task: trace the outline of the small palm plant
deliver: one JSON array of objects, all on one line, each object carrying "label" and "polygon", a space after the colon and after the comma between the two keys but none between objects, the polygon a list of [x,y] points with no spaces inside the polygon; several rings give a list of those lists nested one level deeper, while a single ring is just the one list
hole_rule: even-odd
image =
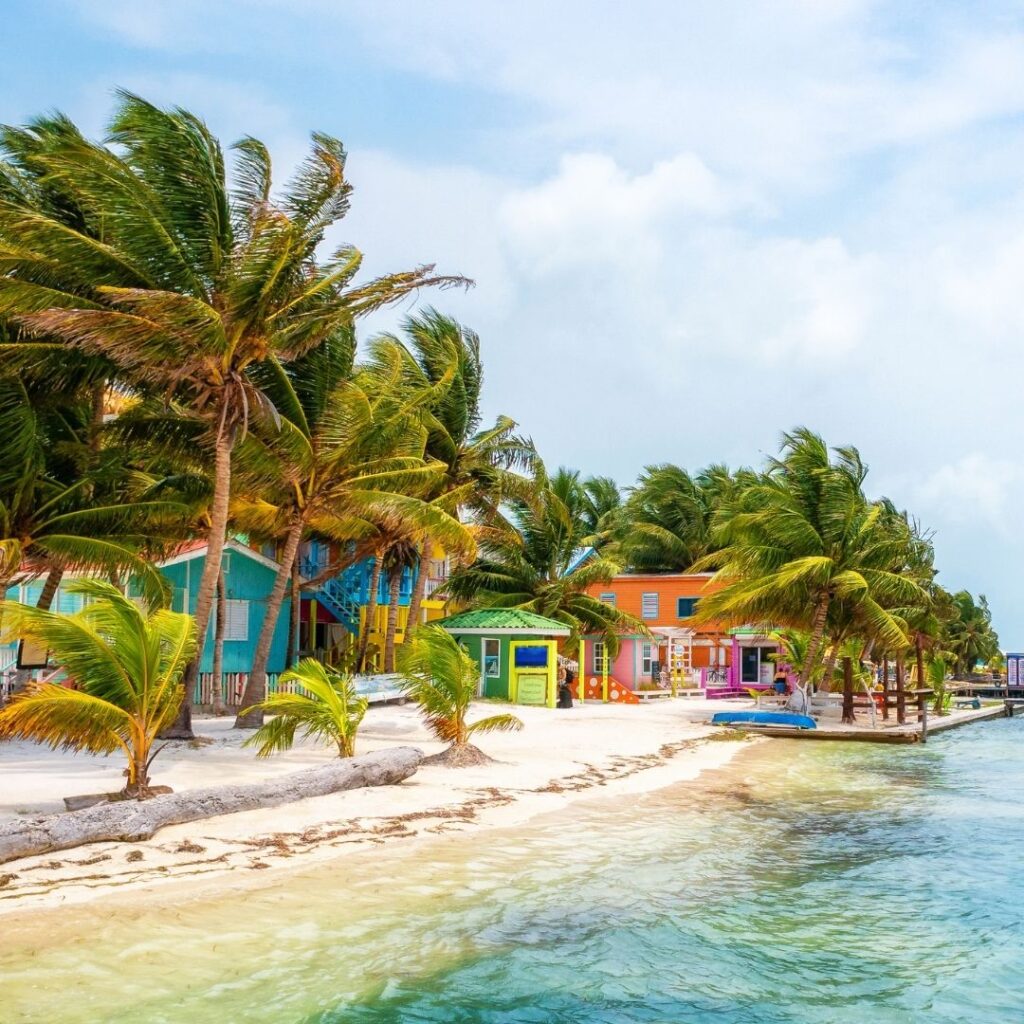
[{"label": "small palm plant", "polygon": [[929,662],[926,668],[926,676],[927,684],[932,690],[934,694],[934,704],[933,709],[939,716],[948,714],[946,697],[947,691],[947,677],[950,663],[943,654],[936,654]]},{"label": "small palm plant", "polygon": [[404,679],[403,690],[420,708],[430,731],[440,740],[449,744],[448,749],[430,761],[456,766],[479,764],[489,759],[470,742],[470,738],[477,733],[520,730],[524,724],[520,719],[509,713],[494,715],[469,723],[465,719],[475,692],[480,673],[479,667],[451,635],[436,625],[421,626],[402,646],[399,655],[399,668]]},{"label": "small palm plant", "polygon": [[194,621],[190,615],[160,609],[148,615],[110,583],[85,579],[69,585],[67,591],[83,595],[88,602],[78,614],[63,615],[10,602],[0,604],[5,636],[26,639],[48,650],[74,684],[73,688],[49,682],[31,684],[0,713],[0,738],[26,738],[60,749],[108,754],[121,750],[128,760],[127,783],[121,794],[141,800],[151,795],[149,767],[162,746],[152,750],[157,734],[175,719],[184,696],[180,681],[196,650]]},{"label": "small palm plant", "polygon": [[262,758],[293,747],[296,731],[301,728],[304,737],[333,742],[337,746],[339,758],[354,756],[356,733],[367,709],[367,700],[357,694],[350,675],[335,673],[313,658],[306,658],[280,676],[279,684],[298,683],[307,693],[276,692],[254,707],[265,713],[275,716],[260,727],[243,745],[258,747],[257,756]]}]

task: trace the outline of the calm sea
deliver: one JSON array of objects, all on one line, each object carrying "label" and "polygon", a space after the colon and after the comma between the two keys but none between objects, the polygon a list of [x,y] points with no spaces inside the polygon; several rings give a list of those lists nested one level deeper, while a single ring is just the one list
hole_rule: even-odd
[{"label": "calm sea", "polygon": [[707,782],[685,784],[639,799],[601,800],[517,830],[439,841],[399,854],[362,854],[244,898],[227,896],[171,911],[67,910],[75,930],[32,950],[0,940],[0,1021],[328,1024],[398,1022],[753,1024],[911,1024],[1024,1022],[1024,746],[1024,718],[991,722],[936,736],[927,746],[895,747],[775,741],[761,744]]}]

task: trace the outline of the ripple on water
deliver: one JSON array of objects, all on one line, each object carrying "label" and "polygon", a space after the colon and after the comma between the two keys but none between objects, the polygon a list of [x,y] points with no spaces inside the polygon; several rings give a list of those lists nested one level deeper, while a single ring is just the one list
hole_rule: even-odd
[{"label": "ripple on water", "polygon": [[900,748],[784,743],[764,744],[715,777],[617,804],[603,800],[517,830],[419,846],[415,852],[343,861],[244,897],[122,917],[89,910],[90,934],[52,938],[44,949],[6,956],[1,1020],[53,1020],[44,992],[63,991],[62,1021],[318,1024],[433,1021],[592,1024],[637,1022],[789,1024],[1019,1022],[1024,996],[1016,964],[1024,935],[1024,908],[1014,889],[1024,848],[1024,803],[1019,750],[1024,720],[1015,719],[942,735],[926,747]]}]

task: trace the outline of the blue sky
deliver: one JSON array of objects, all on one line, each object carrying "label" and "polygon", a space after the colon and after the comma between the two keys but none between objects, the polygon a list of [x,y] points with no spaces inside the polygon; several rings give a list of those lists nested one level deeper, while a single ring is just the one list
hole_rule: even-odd
[{"label": "blue sky", "polygon": [[[117,85],[200,112],[225,140],[255,133],[271,146],[282,174],[301,157],[309,130],[324,130],[346,141],[354,206],[339,235],[363,249],[368,273],[430,262],[476,279],[474,290],[430,298],[481,333],[488,372],[488,412],[509,412],[534,436],[546,459],[631,482],[645,463],[757,463],[789,426],[806,423],[835,443],[855,443],[873,469],[868,482],[934,528],[943,583],[988,594],[1005,646],[1024,646],[1024,542],[1017,527],[1024,491],[1020,452],[1024,366],[1024,4],[808,0],[614,3],[597,0],[401,3],[328,0],[38,0],[4,5],[5,58],[0,67],[0,118],[11,124],[56,106],[99,135]],[[366,330],[393,328],[403,311],[390,311]]]}]

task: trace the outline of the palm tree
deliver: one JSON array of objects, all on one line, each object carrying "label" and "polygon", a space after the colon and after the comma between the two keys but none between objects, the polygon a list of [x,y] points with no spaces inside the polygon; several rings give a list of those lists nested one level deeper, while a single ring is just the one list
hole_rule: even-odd
[{"label": "palm tree", "polygon": [[979,661],[986,662],[999,653],[999,639],[992,625],[991,613],[986,597],[982,595],[976,600],[967,590],[954,593],[955,616],[946,627],[942,645],[953,654],[953,668],[956,675],[961,678],[971,673]]},{"label": "palm tree", "polygon": [[365,546],[390,543],[395,531],[430,529],[455,548],[472,543],[463,527],[442,510],[418,496],[432,488],[441,468],[423,459],[426,432],[421,422],[420,395],[410,400],[396,379],[368,373],[352,374],[352,333],[344,332],[286,368],[266,364],[260,371],[265,393],[272,397],[283,416],[277,429],[255,428],[240,446],[237,454],[239,495],[232,506],[236,525],[250,535],[280,541],[279,565],[268,601],[241,704],[254,710],[238,713],[235,727],[251,727],[261,724],[260,704],[266,692],[266,669],[283,601],[303,537],[313,534],[353,548],[353,561]]},{"label": "palm tree", "polygon": [[404,692],[420,707],[428,727],[438,740],[449,744],[448,749],[430,761],[456,766],[476,764],[488,759],[469,741],[474,735],[496,731],[516,731],[522,728],[522,720],[509,713],[494,715],[469,723],[465,719],[479,679],[479,668],[453,637],[435,624],[420,627],[403,645],[399,657],[401,671],[404,677]]},{"label": "palm tree", "polygon": [[[398,360],[405,368],[408,387],[415,393],[432,396],[427,409],[426,456],[441,466],[441,472],[428,497],[455,517],[466,511],[479,538],[485,537],[501,519],[500,508],[504,500],[529,496],[530,483],[515,471],[529,469],[537,457],[532,442],[518,434],[515,420],[500,415],[492,426],[482,427],[481,403],[483,368],[478,335],[454,320],[428,308],[417,316],[407,317],[403,324],[404,339],[388,334],[379,335],[372,344],[374,362],[389,375]],[[407,632],[419,623],[421,605],[437,537],[426,530],[418,541],[419,563],[409,610]]]},{"label": "palm tree", "polygon": [[[266,757],[274,753],[290,749],[293,745],[296,731],[301,729],[303,737],[331,742],[337,746],[339,758],[354,756],[356,734],[368,707],[367,699],[357,694],[350,676],[332,672],[315,659],[306,658],[280,676],[278,691],[261,701],[259,711],[275,716],[244,741],[243,746],[257,746],[257,757]],[[279,688],[295,682],[306,692],[286,692]]]},{"label": "palm tree", "polygon": [[51,683],[32,684],[0,712],[0,738],[17,737],[31,739],[58,748],[106,754],[121,750],[128,761],[124,796],[142,799],[150,795],[149,768],[158,751],[151,750],[157,734],[175,718],[184,694],[179,680],[196,651],[196,635],[192,617],[164,609],[146,615],[110,583],[93,580],[75,582],[69,589],[90,601],[81,612],[68,616],[12,603],[2,605],[5,632],[27,638],[47,649],[73,682],[74,688]]},{"label": "palm tree", "polygon": [[[362,257],[352,246],[337,247],[326,261],[316,256],[326,230],[348,211],[351,188],[344,176],[345,152],[337,139],[314,133],[311,154],[279,195],[271,196],[271,160],[264,144],[250,137],[236,144],[237,168],[233,187],[228,183],[222,146],[198,117],[180,108],[165,111],[128,92],[121,92],[106,145],[88,142],[69,122],[47,135],[31,158],[34,167],[72,199],[83,223],[79,230],[32,205],[0,200],[0,240],[10,247],[6,276],[0,280],[0,310],[39,343],[1,347],[24,361],[49,357],[67,345],[110,361],[119,380],[141,392],[160,394],[201,428],[201,439],[212,459],[214,484],[205,562],[194,606],[198,635],[205,639],[227,530],[233,449],[253,420],[275,415],[270,403],[249,372],[267,360],[293,358],[314,348],[357,318],[426,285],[462,283],[462,279],[434,277],[430,266],[353,285]],[[190,686],[199,661],[185,679]],[[184,720],[180,732],[191,734]]]},{"label": "palm tree", "polygon": [[166,582],[141,553],[183,513],[184,507],[179,501],[145,498],[142,475],[126,467],[124,451],[98,449],[90,432],[93,416],[90,400],[83,406],[79,396],[61,391],[48,395],[13,374],[0,375],[0,432],[5,440],[0,456],[0,597],[12,583],[46,577],[38,605],[47,610],[66,571],[96,571],[107,576],[134,575],[150,603],[166,601]]},{"label": "palm tree", "polygon": [[902,646],[907,638],[900,620],[887,609],[910,604],[921,597],[921,586],[894,569],[901,552],[900,543],[886,528],[882,506],[865,499],[862,488],[866,470],[855,448],[838,448],[831,452],[820,437],[803,428],[784,435],[781,456],[772,461],[764,481],[745,488],[734,503],[721,509],[716,516],[715,538],[722,548],[698,562],[698,567],[713,566],[724,586],[703,600],[696,619],[793,626],[809,631],[810,637],[800,674],[801,686],[807,687],[819,660],[833,603],[844,606],[848,616],[886,649]]},{"label": "palm tree", "polygon": [[586,551],[590,537],[588,521],[584,513],[586,501],[578,473],[563,469],[550,478],[538,462],[534,477],[535,494],[528,500],[509,501],[509,523],[503,531],[494,530],[482,546],[482,552],[475,562],[453,573],[446,586],[446,593],[458,600],[497,607],[525,609],[564,623],[571,628],[570,649],[582,635],[599,633],[613,655],[618,650],[620,632],[646,632],[643,624],[628,614],[601,601],[588,592],[596,584],[610,581],[620,570],[618,563],[598,553],[577,566],[581,551]]},{"label": "palm tree", "polygon": [[714,509],[708,494],[686,470],[671,464],[647,466],[624,509],[625,526],[623,531],[622,556],[632,569],[642,572],[683,572],[711,549],[711,520]]}]

